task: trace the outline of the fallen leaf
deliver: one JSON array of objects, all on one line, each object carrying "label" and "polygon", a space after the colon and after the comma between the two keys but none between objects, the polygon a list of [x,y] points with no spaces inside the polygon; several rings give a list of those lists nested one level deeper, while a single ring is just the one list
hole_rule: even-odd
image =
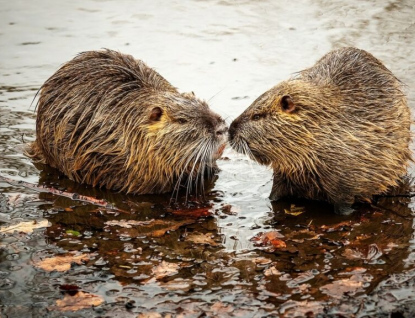
[{"label": "fallen leaf", "polygon": [[290,209],[291,210],[284,209],[285,213],[286,214],[294,216],[297,216],[305,212],[305,207],[297,207],[293,204],[291,204]]},{"label": "fallen leaf", "polygon": [[332,226],[323,225],[319,228],[321,228],[321,230],[328,232],[332,232],[340,230],[345,230],[345,228],[347,228],[351,227],[351,221],[344,221],[337,224],[331,225]]},{"label": "fallen leaf", "polygon": [[204,207],[202,208],[198,208],[186,210],[176,210],[171,212],[173,215],[178,216],[184,216],[193,218],[197,218],[211,216],[212,214],[211,210],[210,212],[211,207]]},{"label": "fallen leaf", "polygon": [[265,270],[264,271],[264,275],[266,276],[277,275],[281,275],[281,272],[277,270],[275,266],[273,266]]},{"label": "fallen leaf", "polygon": [[253,262],[258,265],[264,265],[268,264],[272,262],[270,259],[262,257],[258,257],[251,260],[253,261]]},{"label": "fallen leaf", "polygon": [[196,244],[205,244],[213,246],[215,246],[220,245],[212,239],[212,234],[210,233],[204,233],[206,234],[200,233],[190,233],[192,234],[188,234],[185,239],[186,241],[190,241]]},{"label": "fallen leaf", "polygon": [[350,278],[346,279],[342,279],[335,281],[332,283],[320,287],[320,290],[331,297],[339,299],[346,293],[349,295],[353,295],[359,292],[363,291],[362,286],[363,286],[363,282],[358,280],[353,276]]},{"label": "fallen leaf", "polygon": [[270,231],[272,232],[262,233],[262,232],[257,234],[256,236],[251,239],[251,241],[254,241],[256,246],[264,246],[271,245],[276,248],[285,248],[287,244],[283,241],[278,238],[280,238],[284,237],[282,234],[277,231]]},{"label": "fallen leaf", "polygon": [[156,230],[150,233],[150,236],[155,237],[160,237],[164,235],[167,231],[174,231],[185,225],[191,224],[195,222],[192,220],[183,220],[185,221],[175,222],[165,222],[166,225],[168,225],[167,227],[162,229]]},{"label": "fallen leaf", "polygon": [[152,269],[155,278],[159,280],[165,277],[172,276],[178,273],[179,265],[180,264],[175,263],[171,263],[164,261],[162,261],[158,266]]},{"label": "fallen leaf", "polygon": [[50,226],[48,220],[44,219],[43,219],[39,221],[31,221],[21,222],[17,224],[10,225],[2,227],[0,227],[0,233],[12,233],[16,231],[19,232],[28,233],[32,233],[34,229],[43,228]]},{"label": "fallen leaf", "polygon": [[68,230],[67,229],[66,234],[69,234],[77,237],[78,236],[82,235],[81,234],[80,232],[73,230]]},{"label": "fallen leaf", "polygon": [[351,260],[358,259],[363,259],[365,258],[363,254],[359,251],[353,249],[347,248],[347,250],[346,248],[342,254],[342,256],[346,258],[347,259]]},{"label": "fallen leaf", "polygon": [[[289,300],[284,303],[281,307],[282,308],[280,312],[285,316],[296,317],[318,317],[322,314],[324,314],[324,310],[325,308],[323,303],[319,301],[299,301]],[[309,314],[312,313],[312,315]]]},{"label": "fallen leaf", "polygon": [[220,316],[226,313],[228,313],[233,312],[234,308],[233,306],[229,304],[227,305],[220,301],[218,301],[212,305],[210,309],[214,312],[215,316]]},{"label": "fallen leaf", "polygon": [[87,254],[81,254],[79,255],[73,255],[57,256],[38,261],[34,265],[46,271],[66,271],[70,269],[73,262],[79,265],[86,261],[89,261],[91,255]]},{"label": "fallen leaf", "polygon": [[169,281],[161,284],[162,287],[169,290],[174,291],[182,290],[185,291],[189,291],[192,285],[192,281],[189,279],[190,280],[178,279],[174,279],[176,280]]},{"label": "fallen leaf", "polygon": [[156,220],[152,219],[147,221],[142,221],[128,220],[122,219],[124,220],[113,220],[105,222],[106,225],[113,226],[117,226],[125,228],[131,228],[134,226],[138,226],[149,225],[155,221]]},{"label": "fallen leaf", "polygon": [[164,317],[160,314],[156,312],[149,312],[145,313],[141,313],[136,317],[139,318],[160,318]]},{"label": "fallen leaf", "polygon": [[63,299],[58,299],[55,306],[48,307],[51,309],[56,309],[60,311],[77,311],[83,309],[101,305],[105,300],[100,296],[83,292],[79,290],[75,295],[71,295],[66,293]]}]

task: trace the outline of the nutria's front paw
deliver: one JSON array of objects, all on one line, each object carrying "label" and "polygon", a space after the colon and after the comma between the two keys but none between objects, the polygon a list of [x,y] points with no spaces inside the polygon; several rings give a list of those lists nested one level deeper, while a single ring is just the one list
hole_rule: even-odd
[{"label": "nutria's front paw", "polygon": [[355,210],[353,209],[351,204],[334,204],[334,212],[339,215],[348,215],[352,214]]},{"label": "nutria's front paw", "polygon": [[284,196],[280,194],[279,191],[273,189],[270,194],[269,199],[272,201],[277,201],[283,197]]}]

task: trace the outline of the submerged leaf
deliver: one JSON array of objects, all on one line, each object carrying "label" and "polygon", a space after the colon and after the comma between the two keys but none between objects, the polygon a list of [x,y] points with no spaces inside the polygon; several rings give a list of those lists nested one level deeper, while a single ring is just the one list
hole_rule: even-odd
[{"label": "submerged leaf", "polygon": [[205,244],[213,246],[217,246],[219,244],[212,239],[212,234],[210,233],[204,233],[206,234],[200,233],[190,233],[192,234],[188,234],[185,239],[186,241],[190,241],[197,244]]},{"label": "submerged leaf", "polygon": [[64,298],[56,300],[56,306],[49,307],[52,309],[56,309],[60,311],[76,311],[87,308],[101,305],[105,300],[100,296],[83,292],[79,290],[75,295],[65,294]]},{"label": "submerged leaf", "polygon": [[168,276],[172,276],[178,273],[179,265],[180,264],[175,263],[171,263],[164,261],[162,261],[158,266],[152,269],[154,275],[157,280],[161,279]]},{"label": "submerged leaf", "polygon": [[125,220],[123,220],[113,220],[105,222],[106,225],[113,226],[117,226],[125,228],[131,228],[134,226],[139,226],[148,225],[155,221],[156,220],[153,219],[146,221]]},{"label": "submerged leaf", "polygon": [[57,256],[38,261],[34,265],[46,271],[66,271],[70,269],[73,262],[79,265],[86,261],[89,261],[91,255],[87,254],[81,254],[79,255],[73,255]]},{"label": "submerged leaf", "polygon": [[80,232],[73,230],[68,230],[67,229],[66,234],[69,234],[75,236],[80,236],[81,234]]},{"label": "submerged leaf", "polygon": [[256,246],[267,246],[271,245],[277,249],[286,247],[286,243],[283,241],[278,238],[280,238],[284,237],[282,234],[277,231],[270,231],[272,232],[263,233],[259,233],[254,237],[250,241],[254,241]]},{"label": "submerged leaf", "polygon": [[12,233],[16,231],[18,232],[29,233],[33,232],[34,229],[43,228],[50,226],[48,220],[44,219],[43,220],[37,221],[31,221],[21,222],[17,224],[10,225],[2,227],[0,227],[0,233]]},{"label": "submerged leaf", "polygon": [[285,213],[286,214],[294,216],[297,216],[305,212],[305,208],[303,207],[297,207],[293,204],[291,204],[290,209],[291,210],[284,209]]}]

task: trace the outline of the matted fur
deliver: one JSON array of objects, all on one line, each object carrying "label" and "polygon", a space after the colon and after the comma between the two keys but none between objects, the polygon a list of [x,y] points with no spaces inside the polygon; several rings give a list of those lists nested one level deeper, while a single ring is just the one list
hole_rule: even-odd
[{"label": "matted fur", "polygon": [[[349,205],[358,200],[370,200],[372,195],[384,193],[388,188],[396,185],[398,180],[404,175],[411,157],[409,147],[410,137],[410,111],[400,82],[380,61],[367,52],[354,48],[343,48],[329,53],[322,58],[312,67],[300,72],[294,77],[279,84],[263,94],[232,123],[230,129],[230,143],[237,151],[244,152],[260,163],[271,166],[274,171],[273,187],[270,198],[275,199],[285,196],[294,196],[328,201],[337,205]],[[289,110],[283,108],[283,98],[290,98],[293,104],[286,106]]]},{"label": "matted fur", "polygon": [[196,182],[201,182],[206,171],[213,168],[221,147],[226,141],[226,126],[221,117],[211,111],[206,103],[198,99],[192,94],[181,94],[160,75],[141,61],[130,56],[110,50],[83,52],[64,65],[44,83],[40,90],[40,96],[37,107],[36,139],[26,153],[34,159],[58,169],[74,181],[136,194],[169,192],[177,188],[182,181],[187,180],[189,188]]}]

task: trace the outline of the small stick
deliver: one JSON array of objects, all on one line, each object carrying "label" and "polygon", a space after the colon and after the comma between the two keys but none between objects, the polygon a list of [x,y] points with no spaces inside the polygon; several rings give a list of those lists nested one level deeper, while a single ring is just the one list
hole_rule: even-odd
[{"label": "small stick", "polygon": [[88,196],[80,195],[76,193],[67,192],[59,190],[42,185],[37,185],[30,183],[22,181],[18,181],[10,178],[5,177],[0,175],[0,182],[4,182],[16,186],[21,186],[39,192],[49,193],[60,196],[69,198],[76,201],[80,201],[88,203],[107,208],[113,209],[114,207],[109,203],[106,200],[93,198]]}]

